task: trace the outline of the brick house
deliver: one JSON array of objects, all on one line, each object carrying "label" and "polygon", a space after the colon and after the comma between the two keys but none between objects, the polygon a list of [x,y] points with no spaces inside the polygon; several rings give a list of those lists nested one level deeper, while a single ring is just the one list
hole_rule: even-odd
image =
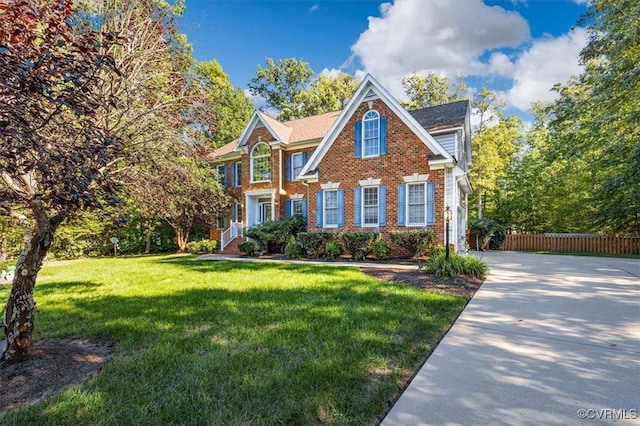
[{"label": "brick house", "polygon": [[210,159],[234,201],[229,214],[219,216],[217,229],[211,230],[211,238],[221,239],[224,246],[245,228],[288,215],[301,214],[307,218],[308,231],[332,231],[336,232],[371,231],[386,234],[390,231],[428,228],[435,229],[438,243],[444,243],[447,208],[450,212],[450,230],[449,241],[459,252],[466,248],[465,234],[467,223],[467,198],[471,191],[466,169],[471,162],[470,129],[470,108],[467,100],[407,112],[372,76],[367,75],[343,110],[285,122],[281,122],[260,111],[255,111],[240,138],[214,151]]}]

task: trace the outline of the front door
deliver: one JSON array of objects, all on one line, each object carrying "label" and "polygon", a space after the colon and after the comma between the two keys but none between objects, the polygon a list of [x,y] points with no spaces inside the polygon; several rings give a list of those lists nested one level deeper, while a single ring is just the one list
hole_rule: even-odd
[{"label": "front door", "polygon": [[262,223],[268,220],[272,220],[272,202],[271,198],[258,198],[258,223]]}]

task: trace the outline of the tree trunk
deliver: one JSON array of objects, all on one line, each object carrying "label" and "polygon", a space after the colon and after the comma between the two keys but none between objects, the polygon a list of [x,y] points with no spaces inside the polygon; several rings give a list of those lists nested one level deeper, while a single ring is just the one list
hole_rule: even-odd
[{"label": "tree trunk", "polygon": [[147,220],[146,222],[145,220],[146,228],[146,235],[145,254],[150,254],[151,248],[151,220]]},{"label": "tree trunk", "polygon": [[28,218],[23,215],[15,215],[20,221],[25,231],[25,245],[17,262],[11,292],[5,310],[5,322],[6,348],[2,356],[2,361],[18,361],[26,358],[31,350],[36,306],[33,295],[37,275],[43,260],[51,244],[55,229],[39,202],[33,202],[32,209],[36,217],[34,230]]},{"label": "tree trunk", "polygon": [[190,229],[184,229],[179,227],[175,229],[177,241],[179,252],[183,253],[187,251],[186,247],[188,240]]}]

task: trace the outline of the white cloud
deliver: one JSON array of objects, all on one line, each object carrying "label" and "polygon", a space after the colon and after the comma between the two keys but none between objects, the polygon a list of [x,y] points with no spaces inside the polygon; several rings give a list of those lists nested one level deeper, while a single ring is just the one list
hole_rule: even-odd
[{"label": "white cloud", "polygon": [[325,68],[319,73],[319,76],[324,76],[328,78],[335,78],[340,76],[340,75],[344,73],[342,70],[334,68],[331,69]]},{"label": "white cloud", "polygon": [[319,4],[315,4],[310,7],[309,12],[310,13],[314,12],[320,9],[320,5]]},{"label": "white cloud", "polygon": [[549,102],[557,97],[557,93],[550,90],[557,83],[565,83],[572,75],[576,75],[582,72],[583,68],[579,63],[579,54],[587,42],[587,31],[582,28],[578,28],[559,38],[544,38],[534,41],[529,49],[522,54],[516,61],[514,65],[515,69],[513,76],[513,86],[506,94],[508,103],[521,110],[528,110],[532,101],[538,100],[544,102]]},{"label": "white cloud", "polygon": [[516,12],[508,12],[498,6],[489,7],[479,0],[415,1],[399,0],[392,4],[386,3],[380,6],[381,17],[369,17],[369,28],[363,33],[352,47],[353,56],[357,57],[366,71],[371,73],[382,81],[388,77],[405,75],[414,71],[427,70],[444,73],[449,76],[458,75],[476,75],[488,72],[488,65],[481,62],[479,58],[484,52],[506,47],[515,47],[528,40],[530,36],[528,23]]}]

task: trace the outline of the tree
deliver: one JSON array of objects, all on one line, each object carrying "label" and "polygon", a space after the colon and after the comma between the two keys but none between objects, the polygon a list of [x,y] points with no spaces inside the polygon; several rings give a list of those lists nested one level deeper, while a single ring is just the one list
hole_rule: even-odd
[{"label": "tree", "polygon": [[640,13],[640,3],[636,0],[594,0],[588,12],[578,24],[588,24],[589,42],[580,54],[585,68],[584,72],[564,85],[556,87],[560,96],[553,106],[554,118],[550,124],[553,144],[567,161],[581,160],[593,170],[590,184],[592,189],[594,223],[603,231],[640,234],[640,188],[637,184],[640,179],[640,145],[637,138],[640,133],[640,108],[637,101],[640,97],[640,40],[637,34],[638,17]]},{"label": "tree", "polygon": [[179,251],[185,252],[190,232],[196,220],[200,220],[206,225],[212,226],[215,222],[217,214],[228,206],[229,200],[213,172],[205,163],[192,158],[174,160],[168,159],[151,167],[133,169],[128,177],[130,193],[147,215],[155,215],[171,226],[175,232]]},{"label": "tree", "polygon": [[3,360],[18,360],[27,356],[31,348],[35,309],[33,291],[37,275],[59,225],[76,210],[93,205],[99,188],[110,190],[107,168],[120,159],[126,150],[123,140],[110,130],[101,117],[108,106],[118,102],[118,98],[102,97],[117,71],[113,58],[100,52],[96,47],[109,48],[116,41],[112,35],[95,31],[80,21],[72,11],[70,1],[30,0],[0,1],[0,174],[1,178],[0,197],[2,210],[19,221],[24,229],[24,247],[18,259],[11,291],[5,310],[6,350],[2,356]]},{"label": "tree", "polygon": [[549,128],[551,110],[536,102],[531,111],[535,117],[533,126],[526,135],[527,144],[515,162],[509,167],[497,193],[495,219],[523,232],[533,233],[556,232],[588,232],[592,230],[591,223],[592,212],[589,186],[591,171],[589,165],[578,159],[571,161],[559,157],[557,151],[551,142]]},{"label": "tree", "polygon": [[[501,111],[502,106],[498,101],[496,95],[485,87],[477,96],[473,104],[476,108],[480,120],[471,141],[474,160],[469,172],[469,176],[474,192],[470,198],[470,205],[475,199],[477,207],[477,219],[485,216],[484,208],[487,203],[487,196],[494,194],[499,190],[499,182],[504,176],[510,165],[514,161],[521,148],[521,132],[522,122],[518,117],[514,116],[505,117]],[[490,203],[494,209],[495,214],[495,203]]]},{"label": "tree", "polygon": [[307,91],[301,94],[302,103],[301,116],[310,116],[328,112],[341,110],[353,95],[357,89],[359,84],[351,74],[341,73],[335,77],[322,75],[313,81]]},{"label": "tree", "polygon": [[455,93],[451,93],[449,86],[448,79],[440,76],[434,73],[428,73],[425,77],[416,72],[402,79],[402,85],[409,100],[406,102],[400,102],[405,109],[410,110],[420,109],[433,106],[464,99],[463,93],[466,88],[464,81],[461,78],[456,89]]},{"label": "tree", "polygon": [[210,137],[212,141],[213,147],[219,147],[228,143],[240,136],[250,117],[253,110],[253,105],[241,89],[234,87],[220,65],[216,60],[197,63],[196,68],[196,74],[202,81],[206,92],[212,104],[212,114],[215,128]]},{"label": "tree", "polygon": [[266,58],[267,67],[263,68],[258,64],[256,76],[252,78],[248,86],[251,94],[259,96],[265,99],[267,105],[279,111],[279,120],[286,121],[303,117],[304,93],[309,87],[314,73],[309,64],[301,59],[291,58],[275,61],[271,58]]},{"label": "tree", "polygon": [[33,291],[38,272],[59,226],[78,211],[96,206],[100,194],[107,198],[115,194],[126,166],[147,162],[158,149],[169,140],[181,140],[186,123],[206,121],[206,102],[186,76],[191,60],[186,44],[176,29],[173,19],[174,7],[154,0],[137,0],[125,3],[115,0],[93,0],[82,3],[87,10],[73,10],[71,0],[20,0],[8,2],[0,0],[0,178],[0,199],[3,211],[20,221],[25,231],[24,246],[16,266],[16,274],[5,312],[7,346],[2,359],[13,360],[25,358],[30,351],[35,309]]}]

